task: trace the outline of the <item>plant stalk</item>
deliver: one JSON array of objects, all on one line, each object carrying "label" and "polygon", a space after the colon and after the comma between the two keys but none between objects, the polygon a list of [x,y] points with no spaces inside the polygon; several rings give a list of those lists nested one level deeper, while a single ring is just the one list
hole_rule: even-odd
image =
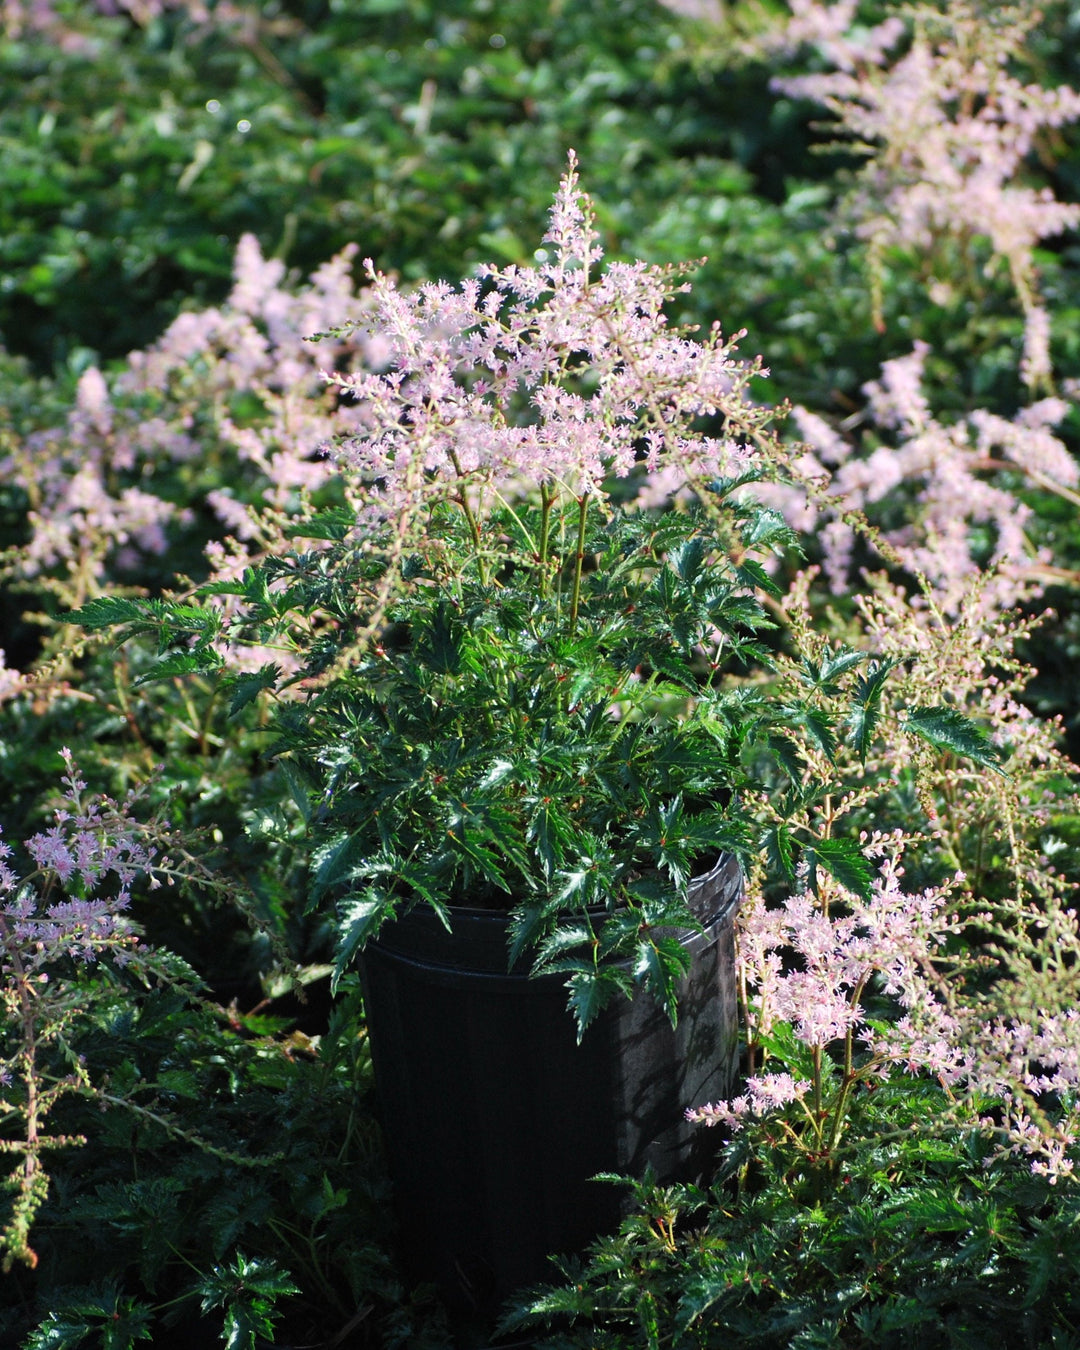
[{"label": "plant stalk", "polygon": [[581,583],[584,559],[584,548],[588,507],[588,493],[583,493],[578,500],[578,523],[574,562],[574,568],[570,620],[570,633],[574,634],[578,617],[580,601]]}]

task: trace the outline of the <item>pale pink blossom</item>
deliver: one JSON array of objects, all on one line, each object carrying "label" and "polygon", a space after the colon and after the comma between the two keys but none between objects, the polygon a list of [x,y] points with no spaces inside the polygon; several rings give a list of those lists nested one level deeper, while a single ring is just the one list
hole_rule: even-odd
[{"label": "pale pink blossom", "polygon": [[[535,267],[480,268],[478,277],[455,285],[431,282],[405,293],[388,277],[370,270],[372,307],[364,332],[381,339],[390,356],[383,370],[329,374],[332,384],[353,397],[359,409],[361,431],[334,450],[342,469],[361,485],[365,521],[418,513],[434,498],[468,492],[473,509],[481,514],[499,497],[537,483],[574,495],[598,495],[609,476],[625,477],[640,464],[654,474],[647,493],[673,492],[720,475],[734,474],[760,458],[754,435],[765,427],[770,414],[751,403],[746,390],[751,376],[766,374],[758,362],[743,362],[716,328],[700,341],[670,327],[663,308],[675,289],[669,271],[639,263],[602,263],[602,254],[572,156],[552,209],[545,259]],[[698,419],[725,416],[728,434],[720,439],[695,429]]]},{"label": "pale pink blossom", "polygon": [[[844,214],[869,248],[872,269],[879,269],[886,250],[898,247],[925,257],[943,236],[985,240],[992,258],[988,270],[1004,263],[1024,315],[1025,332],[1020,374],[1030,389],[1050,383],[1049,315],[1038,294],[1033,252],[1039,243],[1080,224],[1080,204],[1056,201],[1051,190],[1022,181],[1038,137],[1080,117],[1080,93],[1066,86],[1050,88],[1022,80],[1016,67],[1041,16],[1035,8],[1005,7],[992,20],[970,0],[948,0],[941,15],[914,4],[902,5],[877,26],[862,25],[853,0],[827,5],[814,0],[790,0],[790,17],[761,36],[758,50],[772,57],[810,44],[835,70],[780,78],[773,83],[784,93],[820,101],[867,160],[845,202]],[[931,292],[940,292],[940,278],[930,278]]]},{"label": "pale pink blossom", "polygon": [[813,1086],[809,1080],[795,1080],[791,1074],[785,1072],[756,1075],[747,1080],[746,1093],[728,1100],[687,1109],[685,1113],[687,1120],[709,1126],[723,1125],[732,1133],[738,1132],[750,1118],[760,1118],[791,1103],[802,1101]]},{"label": "pale pink blossom", "polygon": [[29,682],[24,674],[7,666],[4,650],[0,648],[0,704],[18,696],[25,692],[29,686]]}]

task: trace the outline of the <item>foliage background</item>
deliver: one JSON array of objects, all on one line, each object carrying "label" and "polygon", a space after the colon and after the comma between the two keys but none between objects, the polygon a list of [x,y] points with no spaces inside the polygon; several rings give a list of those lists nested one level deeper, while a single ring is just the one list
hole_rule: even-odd
[{"label": "foliage background", "polygon": [[[739,42],[787,10],[783,5],[719,5],[723,24],[693,22],[646,0],[449,0],[271,0],[210,4],[8,0],[0,54],[0,546],[9,551],[0,613],[6,677],[37,667],[33,684],[2,684],[0,763],[6,840],[23,839],[50,819],[61,745],[72,745],[94,786],[117,794],[148,780],[148,805],[188,832],[219,881],[192,875],[178,892],[136,894],[137,920],[197,972],[149,992],[99,971],[87,977],[87,1011],[71,1041],[143,1116],[71,1097],[57,1121],[94,1144],[50,1157],[53,1191],[37,1217],[39,1265],[2,1276],[0,1337],[38,1347],[126,1344],[144,1332],[162,1346],[221,1331],[255,1345],[278,1298],[296,1342],[349,1330],[352,1344],[446,1344],[448,1334],[432,1299],[397,1277],[356,991],[331,1007],[325,993],[326,931],[295,903],[305,884],[302,810],[265,758],[265,711],[253,703],[235,720],[210,682],[136,684],[150,652],[84,644],[55,620],[84,599],[62,566],[27,576],[9,561],[31,541],[29,478],[11,466],[54,431],[84,453],[73,429],[81,379],[97,368],[115,382],[130,351],[150,349],[178,315],[230,304],[237,248],[246,233],[281,267],[275,287],[296,292],[327,259],[350,244],[405,280],[464,276],[477,262],[529,263],[569,147],[576,148],[610,256],[664,262],[706,256],[678,318],[748,330],[744,351],[765,353],[775,394],[857,428],[880,364],[928,341],[927,387],[935,410],[954,417],[980,407],[1010,418],[1021,405],[1022,318],[1005,279],[980,272],[961,309],[928,301],[916,257],[886,259],[882,325],[875,327],[865,258],[851,231],[831,225],[858,158],[835,144],[817,106],[770,89],[781,62],[740,55]],[[716,1230],[749,1281],[805,1281],[792,1295],[822,1345],[851,1327],[826,1307],[834,1290],[859,1281],[867,1247],[900,1254],[873,1263],[884,1323],[859,1325],[860,1344],[965,1344],[996,1316],[992,1302],[969,1317],[948,1303],[949,1340],[934,1341],[925,1309],[941,1310],[943,1260],[958,1303],[976,1286],[1035,1310],[1015,1331],[1035,1344],[1070,1344],[1077,1317],[1044,1258],[1050,1240],[1067,1270],[1077,1264],[1075,1208],[1007,1170],[987,1200],[975,1162],[942,1145],[944,1155],[868,1152],[854,1171],[850,1202],[817,1223],[770,1177],[734,1232]],[[223,427],[278,425],[271,366],[292,348],[274,347],[253,396],[240,375],[221,393],[210,346],[177,365],[159,407],[145,390],[111,397],[133,424],[154,412],[193,436],[205,453],[192,462],[143,459],[114,472],[113,488],[142,484],[175,507],[164,554],[147,550],[127,570],[108,554],[95,585],[156,589],[206,569],[202,546],[224,533],[206,500],[226,488],[248,507],[263,502],[266,475],[237,454]],[[1060,574],[1038,603],[1057,612],[1022,649],[1039,671],[1023,696],[1042,715],[1060,714],[1074,758],[1080,741],[1078,701],[1080,536],[1074,502],[1033,490],[1019,476],[1010,481]],[[731,1192],[720,1187],[705,1217],[692,1197],[689,1246],[677,1252],[644,1221],[615,1252],[623,1267],[654,1270],[657,1307],[677,1307],[688,1289],[732,1277],[709,1244]],[[1080,244],[1067,233],[1037,251],[1058,378],[1080,378]],[[1052,2],[1028,56],[1040,82],[1080,84],[1080,14]],[[1080,135],[1073,124],[1047,138],[1025,171],[1065,201],[1080,200]],[[879,1227],[868,1207],[911,1183],[942,1241],[926,1250],[895,1210]],[[769,1296],[735,1326],[766,1344],[794,1344],[792,1323]],[[784,1227],[790,1258],[742,1253],[765,1220]],[[1080,830],[1063,808],[1052,821],[1066,871]],[[650,1344],[650,1330],[629,1320],[603,1332],[611,1344]],[[221,1103],[207,1156],[203,1099]],[[848,623],[854,602],[841,594],[820,602]],[[1074,407],[1061,432],[1073,454],[1080,423]],[[228,1161],[270,1153],[283,1155],[270,1169]],[[825,1256],[809,1278],[803,1254],[820,1240]],[[240,1293],[216,1309],[215,1278]],[[274,315],[269,299],[252,320],[265,333]],[[607,1290],[603,1253],[587,1278]],[[859,13],[870,24],[891,7],[869,3]],[[300,968],[306,1004],[282,972]],[[303,1292],[285,1299],[284,1270]]]}]

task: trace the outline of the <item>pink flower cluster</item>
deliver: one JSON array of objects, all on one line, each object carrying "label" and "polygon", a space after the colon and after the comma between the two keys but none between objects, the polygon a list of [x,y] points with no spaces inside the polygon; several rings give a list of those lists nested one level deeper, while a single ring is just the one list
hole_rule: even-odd
[{"label": "pink flower cluster", "polygon": [[[749,1041],[766,1043],[779,1022],[785,1024],[803,1046],[820,1055],[836,1051],[850,1064],[854,1044],[862,1043],[865,1060],[847,1072],[857,1076],[882,1076],[893,1070],[934,1077],[957,1096],[994,1102],[997,1114],[976,1116],[969,1125],[996,1133],[1007,1150],[1031,1157],[1033,1169],[1055,1180],[1072,1172],[1080,1128],[1080,1016],[1075,1009],[1036,1010],[1029,1016],[987,1018],[977,1004],[955,999],[944,973],[949,942],[965,927],[955,914],[955,893],[963,880],[913,893],[903,889],[901,834],[869,839],[868,848],[883,860],[869,904],[850,894],[826,908],[807,894],[793,896],[774,909],[754,894],[739,914],[738,973],[746,990]],[[781,1071],[752,1073],[739,1097],[687,1111],[688,1119],[737,1131],[750,1120],[804,1101],[813,1085]],[[897,1003],[902,1015],[892,1022],[869,1020],[862,999],[870,984]],[[1074,911],[1061,916],[1074,947],[1080,938]]]},{"label": "pink flower cluster", "polygon": [[13,852],[8,844],[0,844],[0,975],[21,983],[65,955],[90,963],[106,952],[122,965],[138,941],[125,913],[130,903],[130,886],[138,873],[152,873],[155,851],[146,844],[128,809],[103,798],[85,796],[86,784],[79,775],[70,751],[63,749],[65,804],[55,812],[55,825],[28,838],[24,846],[38,868],[31,877],[20,881],[9,862]]},{"label": "pink flower cluster", "polygon": [[[327,397],[318,374],[314,346],[303,339],[315,329],[339,324],[360,305],[351,277],[351,249],[317,270],[305,287],[287,289],[284,263],[263,259],[256,239],[245,235],[237,250],[234,288],[225,306],[180,314],[150,350],[131,353],[126,369],[109,381],[94,367],[80,377],[75,404],[65,425],[31,434],[0,463],[0,472],[23,485],[31,503],[32,537],[13,564],[20,578],[35,578],[49,571],[68,574],[83,600],[104,582],[111,566],[165,550],[168,525],[189,520],[192,510],[173,505],[167,479],[186,463],[211,471],[215,461],[228,487],[210,489],[207,496],[227,529],[251,537],[258,534],[260,511],[294,507],[299,492],[319,486],[332,471],[317,449],[327,439],[355,428],[355,414]],[[242,425],[237,423],[234,409],[242,397],[257,408]],[[354,349],[339,343],[338,354],[344,359]],[[377,362],[379,351],[365,353]]]},{"label": "pink flower cluster", "polygon": [[933,956],[960,927],[949,907],[949,888],[932,888],[911,896],[901,889],[900,839],[894,836],[871,845],[889,851],[868,904],[850,896],[840,912],[826,912],[809,892],[789,897],[780,908],[768,908],[759,895],[746,905],[740,916],[739,959],[742,975],[756,991],[753,1003],[753,1035],[766,1034],[777,1020],[789,1024],[803,1044],[823,1048],[864,1024],[859,999],[871,976],[878,975],[883,989],[906,1007],[924,1000],[926,973]]},{"label": "pink flower cluster", "polygon": [[[282,514],[297,512],[306,495],[322,486],[335,471],[320,449],[326,441],[358,429],[358,412],[327,390],[317,364],[324,352],[306,335],[340,325],[366,306],[352,279],[353,248],[322,265],[303,286],[291,283],[280,260],[264,259],[255,238],[245,235],[237,248],[233,290],[223,306],[181,313],[151,348],[130,354],[126,367],[110,378],[92,366],[82,374],[67,421],[11,441],[0,459],[0,475],[23,488],[29,503],[30,539],[2,561],[9,577],[55,592],[63,606],[74,609],[108,588],[120,570],[134,571],[145,557],[164,554],[180,526],[191,525],[201,497],[218,521],[219,532],[207,545],[208,560],[218,576],[238,576],[257,553],[280,545]],[[333,357],[344,365],[360,358],[376,368],[386,357],[382,345],[341,340],[331,346]],[[18,672],[0,669],[0,701],[23,689]],[[262,664],[262,655],[249,652],[249,664]]]},{"label": "pink flower cluster", "polygon": [[[807,447],[795,466],[798,477],[827,487],[827,501],[797,485],[772,485],[761,489],[797,529],[816,533],[824,549],[824,570],[836,594],[850,589],[855,532],[847,516],[853,511],[874,517],[879,505],[905,495],[904,523],[882,532],[894,556],[909,570],[926,576],[943,611],[955,614],[969,592],[971,580],[991,561],[997,576],[987,601],[1000,612],[1037,592],[1041,568],[1050,560],[1036,551],[1024,530],[1032,511],[993,479],[1003,470],[1022,473],[1035,485],[1067,495],[1080,486],[1080,466],[1051,428],[1069,412],[1069,405],[1060,398],[1042,398],[1008,419],[981,409],[952,424],[934,418],[921,385],[928,346],[918,341],[911,354],[884,362],[880,379],[865,385],[868,417],[879,436],[864,436],[869,448],[861,453],[820,416],[798,406],[792,414]],[[990,526],[992,542],[989,560],[973,556],[973,538]]]},{"label": "pink flower cluster", "polygon": [[[1024,311],[1026,327],[1022,374],[1030,389],[1050,382],[1049,315],[1038,296],[1033,255],[1036,244],[1080,224],[1080,204],[1058,202],[1050,189],[1024,182],[1024,165],[1042,135],[1080,117],[1080,93],[1066,86],[1050,88],[1021,80],[1013,71],[1040,16],[1034,8],[1002,7],[993,13],[966,0],[949,0],[941,16],[923,7],[905,4],[876,27],[858,26],[854,0],[827,5],[811,0],[792,0],[792,17],[770,40],[773,51],[812,43],[837,71],[777,79],[774,85],[783,92],[821,102],[836,116],[840,129],[868,158],[847,207],[876,261],[894,245],[927,256],[936,241],[947,235],[988,242],[993,263],[1004,261]],[[930,293],[946,283],[931,278]],[[911,41],[899,46],[906,31]]]},{"label": "pink flower cluster", "polygon": [[107,958],[118,967],[130,966],[140,978],[169,979],[168,967],[142,945],[127,912],[133,880],[141,872],[155,885],[154,867],[171,867],[168,858],[157,861],[153,838],[169,834],[138,823],[131,814],[134,794],[121,804],[87,792],[70,750],[63,749],[62,804],[54,813],[55,824],[26,840],[25,849],[37,866],[21,878],[14,868],[12,846],[0,841],[0,1008],[4,1025],[4,1044],[0,1054],[0,1113],[5,1119],[5,1148],[16,1153],[17,1164],[3,1183],[15,1195],[0,1233],[6,1271],[16,1259],[33,1268],[38,1259],[26,1236],[48,1188],[42,1152],[82,1142],[81,1137],[51,1132],[45,1124],[60,1097],[73,1092],[95,1092],[84,1059],[72,1050],[73,1022],[88,1012],[101,997],[100,977],[80,978],[76,970]]},{"label": "pink flower cluster", "polygon": [[692,1122],[710,1125],[722,1125],[733,1133],[739,1132],[749,1118],[760,1118],[793,1102],[802,1102],[812,1087],[810,1080],[795,1080],[790,1073],[757,1074],[748,1081],[746,1093],[725,1102],[712,1103],[686,1110],[686,1118]]},{"label": "pink flower cluster", "polygon": [[[371,515],[384,519],[420,509],[434,497],[470,493],[479,514],[500,494],[516,493],[522,483],[541,484],[576,497],[600,493],[607,475],[626,476],[636,465],[653,472],[672,465],[681,485],[736,471],[751,459],[768,414],[751,403],[745,389],[761,365],[739,361],[717,328],[702,342],[669,327],[663,305],[680,288],[669,269],[617,262],[597,271],[602,256],[572,158],[552,210],[550,227],[536,267],[487,267],[457,287],[435,282],[403,294],[389,278],[372,272],[372,310],[364,333],[390,347],[385,371],[327,375],[334,386],[357,400],[365,427],[340,450],[341,465],[365,485]],[[725,418],[725,434],[716,438],[698,429],[700,419]]]},{"label": "pink flower cluster", "polygon": [[7,667],[5,653],[0,648],[0,705],[7,701],[20,695],[25,692],[28,686],[28,681],[25,675],[18,671]]}]

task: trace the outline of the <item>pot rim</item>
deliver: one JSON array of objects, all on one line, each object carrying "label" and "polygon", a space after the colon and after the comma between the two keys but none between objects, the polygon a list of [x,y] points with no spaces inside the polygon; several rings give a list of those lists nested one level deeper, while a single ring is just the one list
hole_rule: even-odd
[{"label": "pot rim", "polygon": [[[404,913],[384,923],[365,949],[365,954],[402,957],[430,967],[457,971],[465,969],[512,979],[530,979],[527,952],[521,956],[512,971],[507,968],[507,929],[511,916],[509,911],[448,905],[452,925],[449,931],[437,912],[420,900]],[[709,872],[691,880],[686,887],[686,901],[700,923],[699,929],[673,928],[658,930],[666,935],[677,935],[691,950],[712,943],[721,929],[731,923],[741,903],[744,889],[742,871],[734,854],[724,853]]]}]

